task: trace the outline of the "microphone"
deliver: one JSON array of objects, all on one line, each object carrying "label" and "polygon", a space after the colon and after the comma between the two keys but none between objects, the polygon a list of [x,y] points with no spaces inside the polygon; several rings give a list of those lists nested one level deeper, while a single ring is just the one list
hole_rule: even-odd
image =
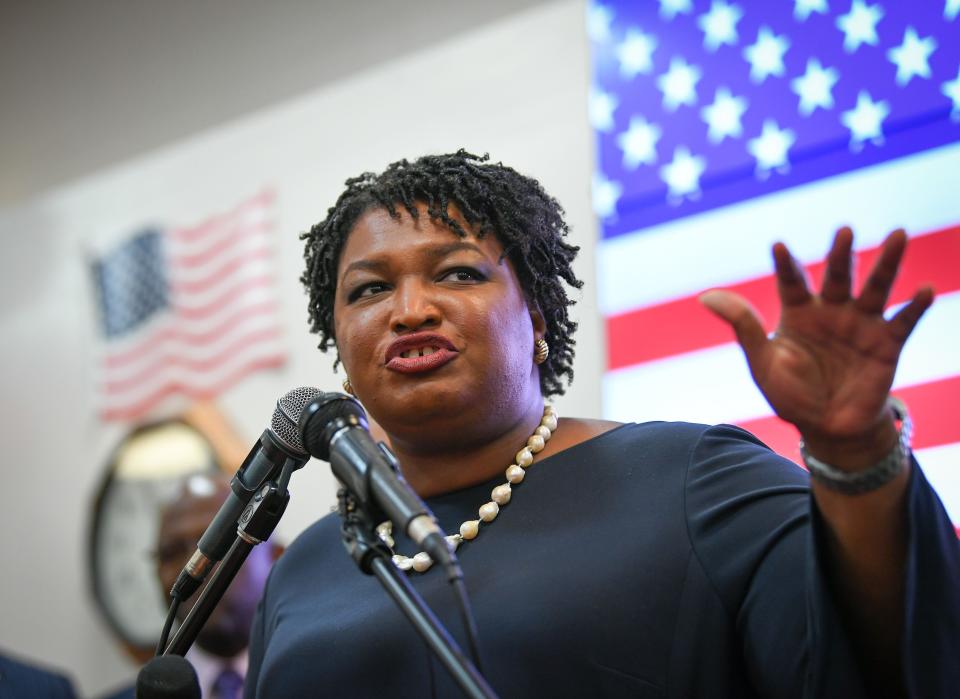
[{"label": "microphone", "polygon": [[[365,411],[354,398],[340,393],[325,393],[314,398],[304,407],[299,420],[301,444],[313,456],[330,463],[334,474],[364,508],[378,508],[391,520],[398,531],[402,531],[437,562],[445,565],[452,575],[456,559],[432,513],[402,477],[395,457],[385,444],[375,444],[369,432]],[[462,576],[456,566],[456,577]]]},{"label": "microphone", "polygon": [[231,492],[202,536],[196,550],[182,570],[171,590],[171,596],[183,600],[189,598],[203,582],[214,565],[224,557],[237,535],[238,519],[253,496],[267,480],[274,478],[289,461],[294,469],[302,467],[309,458],[301,439],[298,423],[305,406],[323,392],[311,387],[300,387],[290,391],[277,400],[270,427],[265,430],[231,480]]},{"label": "microphone", "polygon": [[135,692],[136,699],[201,699],[201,692],[197,675],[191,664],[180,655],[164,655],[152,658],[138,673]]}]

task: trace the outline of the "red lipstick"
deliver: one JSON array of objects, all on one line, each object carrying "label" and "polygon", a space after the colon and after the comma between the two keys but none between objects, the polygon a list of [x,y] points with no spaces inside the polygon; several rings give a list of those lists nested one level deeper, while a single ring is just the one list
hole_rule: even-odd
[{"label": "red lipstick", "polygon": [[445,337],[437,333],[421,332],[403,336],[391,343],[386,352],[386,368],[401,373],[418,373],[431,371],[452,361],[458,353],[453,344]]}]

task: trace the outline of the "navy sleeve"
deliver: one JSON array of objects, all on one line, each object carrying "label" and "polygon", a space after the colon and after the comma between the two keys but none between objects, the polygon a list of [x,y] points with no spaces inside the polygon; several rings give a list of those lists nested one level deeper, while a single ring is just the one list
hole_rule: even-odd
[{"label": "navy sleeve", "polygon": [[[807,474],[795,464],[773,453],[748,433],[731,426],[722,425],[705,430],[691,455],[685,488],[685,513],[694,554],[729,616],[742,645],[743,660],[752,685],[762,697],[865,697],[854,656],[826,583],[819,517],[810,492]],[[958,544],[953,528],[916,463],[908,490],[910,550],[906,609],[905,670],[912,696],[925,697],[947,696],[947,688],[960,686],[957,674]]]},{"label": "navy sleeve", "polygon": [[960,691],[960,543],[955,530],[942,504],[915,461],[908,492],[909,547],[907,564],[904,654],[905,676],[910,697],[939,697],[956,696]]},{"label": "navy sleeve", "polygon": [[268,575],[268,584],[265,588],[257,607],[250,634],[250,642],[248,650],[248,666],[246,675],[244,679],[244,699],[252,699],[256,696],[260,667],[263,659],[264,649],[264,611],[265,601],[268,591],[269,579]]},{"label": "navy sleeve", "polygon": [[[908,547],[905,591],[903,657],[904,681],[910,697],[955,697],[960,689],[960,597],[957,584],[960,579],[960,547],[954,527],[935,492],[929,484],[916,460],[912,459],[910,476],[906,493],[908,516]],[[815,600],[823,599],[824,605],[813,605],[813,610],[826,609],[830,598],[824,580],[824,561],[820,558],[825,552],[825,525],[811,497],[812,516],[810,567]],[[816,656],[821,667],[814,673],[818,680],[821,693],[830,687],[829,653],[821,653]],[[825,613],[821,613],[813,619],[822,627],[833,620]]]}]

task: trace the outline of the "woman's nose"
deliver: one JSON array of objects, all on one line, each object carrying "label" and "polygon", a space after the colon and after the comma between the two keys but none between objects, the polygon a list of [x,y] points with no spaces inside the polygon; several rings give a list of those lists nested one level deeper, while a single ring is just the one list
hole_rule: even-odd
[{"label": "woman's nose", "polygon": [[391,329],[397,332],[407,332],[426,327],[433,327],[439,324],[440,316],[438,308],[431,292],[430,285],[421,280],[408,280],[398,285],[393,296],[394,306],[391,321]]}]

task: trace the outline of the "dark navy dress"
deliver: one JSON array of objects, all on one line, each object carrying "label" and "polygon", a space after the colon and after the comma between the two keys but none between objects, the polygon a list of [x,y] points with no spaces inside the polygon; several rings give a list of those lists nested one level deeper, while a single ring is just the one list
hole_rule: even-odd
[{"label": "dark navy dress", "polygon": [[[649,423],[623,426],[534,464],[496,520],[458,550],[476,617],[487,678],[500,697],[859,697],[865,694],[821,570],[818,515],[812,505],[807,474],[736,427],[672,423]],[[336,514],[319,520],[296,540],[274,567],[253,631],[245,695],[258,698],[321,697],[459,697],[461,693],[375,579],[361,574],[342,547]],[[960,696],[960,549],[952,524],[916,464],[909,485],[910,538],[904,655],[909,686],[916,697]],[[446,531],[453,532],[485,502],[500,479],[428,500]],[[456,638],[466,647],[453,594],[438,570],[409,575],[414,585]]]}]

